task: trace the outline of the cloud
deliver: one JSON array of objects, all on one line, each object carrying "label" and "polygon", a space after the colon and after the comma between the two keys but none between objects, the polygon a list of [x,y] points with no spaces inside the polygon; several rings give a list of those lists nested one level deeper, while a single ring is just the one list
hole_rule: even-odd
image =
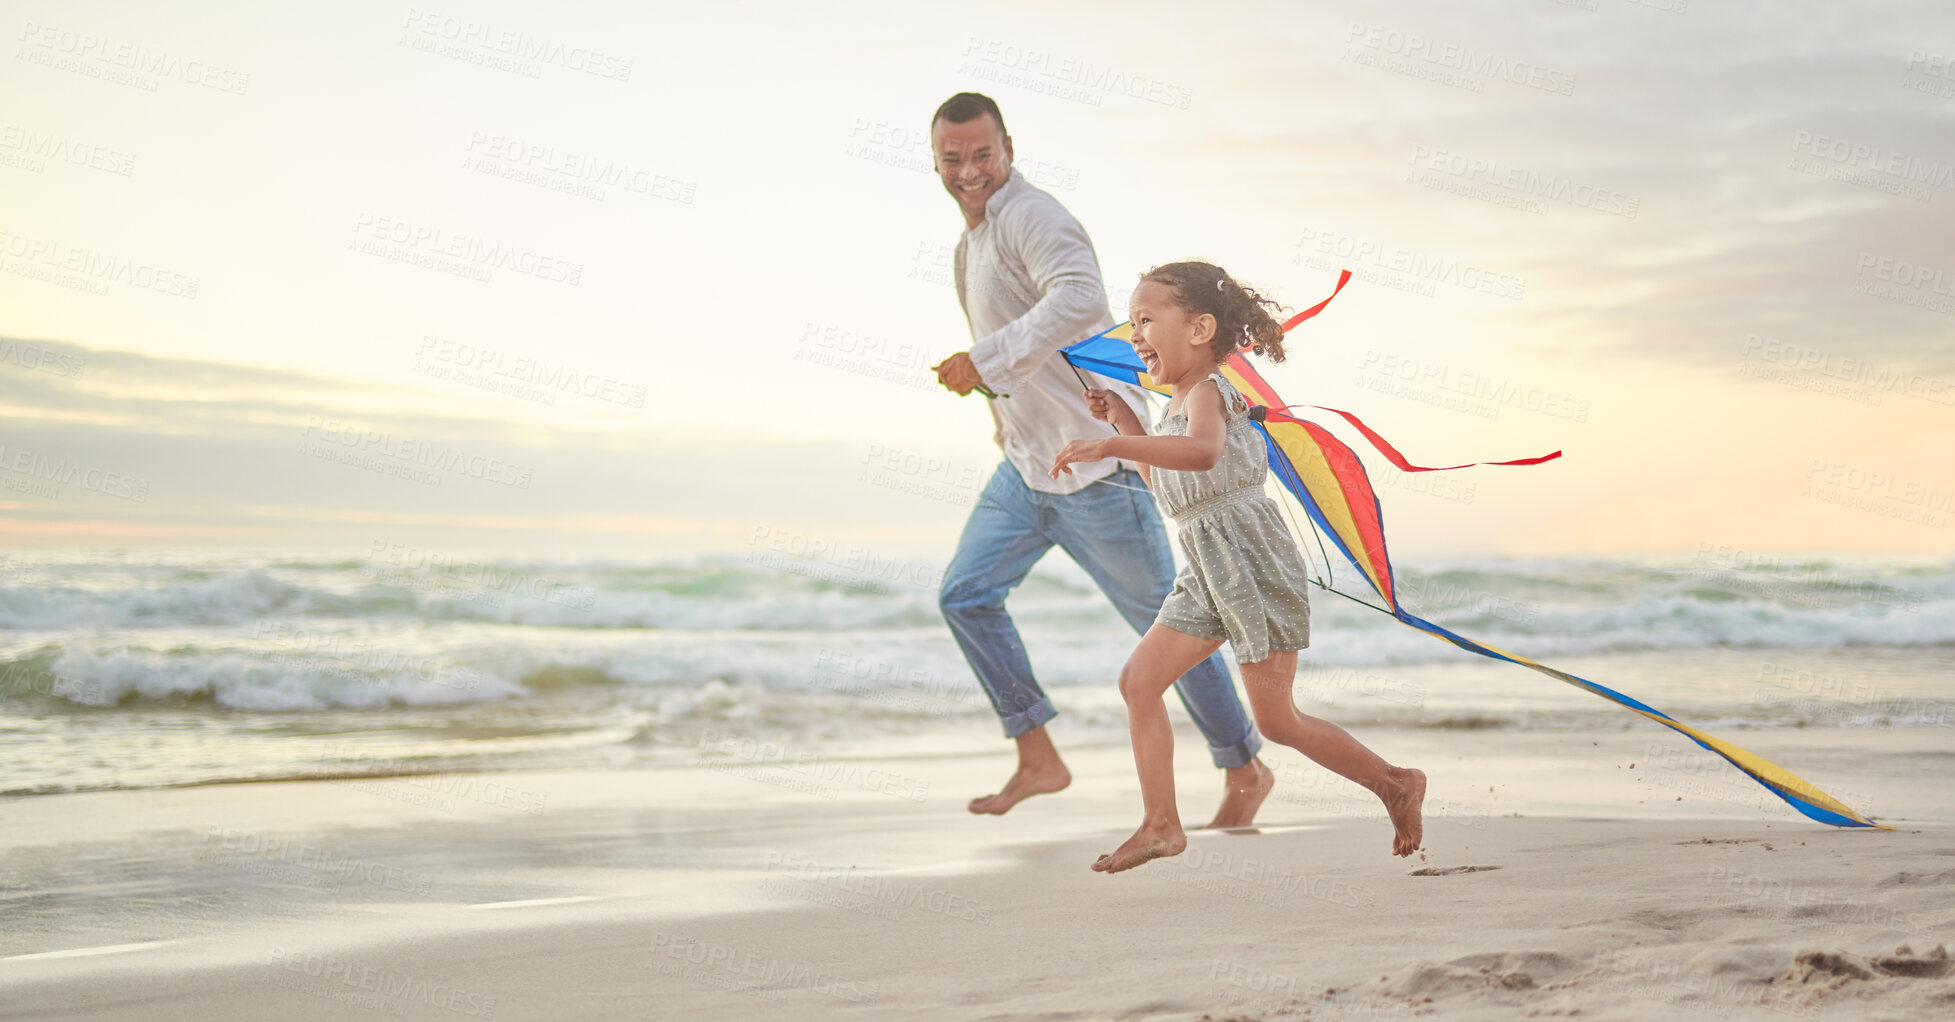
[{"label": "cloud", "polygon": [[460,411],[442,411],[439,392],[222,363],[56,343],[0,340],[0,354],[35,346],[66,357],[39,360],[47,366],[83,366],[77,376],[0,360],[0,491],[15,535],[35,542],[78,537],[359,545],[378,537],[419,541],[685,548],[689,539],[727,546],[731,535],[786,521],[839,536],[902,535],[960,512],[863,498],[861,447],[771,436],[733,417],[678,436],[648,428],[632,432]]}]

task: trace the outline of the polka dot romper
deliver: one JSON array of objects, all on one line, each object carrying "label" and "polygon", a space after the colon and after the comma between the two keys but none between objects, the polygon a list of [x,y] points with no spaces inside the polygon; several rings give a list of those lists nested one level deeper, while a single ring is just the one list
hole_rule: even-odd
[{"label": "polka dot romper", "polygon": [[[1164,512],[1175,520],[1187,563],[1157,617],[1157,623],[1196,637],[1228,640],[1239,662],[1255,664],[1274,652],[1306,649],[1309,635],[1308,571],[1276,503],[1263,492],[1268,466],[1264,438],[1248,416],[1248,402],[1223,375],[1212,375],[1225,403],[1227,423],[1223,454],[1213,469],[1196,473],[1152,468],[1151,485]],[[1157,435],[1187,435],[1186,412],[1177,411],[1164,415],[1153,431]]]}]

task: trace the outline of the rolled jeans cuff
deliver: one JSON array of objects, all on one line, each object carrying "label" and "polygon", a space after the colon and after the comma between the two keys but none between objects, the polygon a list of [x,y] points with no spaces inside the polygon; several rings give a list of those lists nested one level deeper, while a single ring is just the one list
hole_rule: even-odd
[{"label": "rolled jeans cuff", "polygon": [[1014,739],[1025,733],[1042,726],[1058,716],[1056,711],[1048,698],[1043,697],[1023,710],[1009,715],[1000,715],[1006,738]]},{"label": "rolled jeans cuff", "polygon": [[1263,743],[1261,736],[1252,725],[1248,734],[1242,741],[1224,746],[1209,745],[1209,750],[1215,766],[1224,769],[1232,769],[1248,765],[1257,755]]}]

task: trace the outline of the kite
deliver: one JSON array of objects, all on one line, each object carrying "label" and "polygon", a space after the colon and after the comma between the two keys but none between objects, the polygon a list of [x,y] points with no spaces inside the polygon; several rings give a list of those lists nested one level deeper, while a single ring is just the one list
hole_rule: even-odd
[{"label": "kite", "polygon": [[[1318,424],[1296,417],[1249,363],[1237,351],[1219,370],[1252,403],[1251,416],[1266,442],[1271,470],[1306,512],[1314,527],[1355,567],[1383,603],[1381,607],[1313,579],[1317,586],[1388,614],[1407,625],[1475,654],[1526,667],[1614,702],[1679,733],[1732,764],[1808,818],[1838,827],[1891,829],[1864,816],[1780,766],[1671,717],[1626,694],[1524,657],[1466,638],[1408,611],[1398,600],[1385,540],[1381,505],[1355,452]],[[1167,395],[1170,388],[1153,380],[1130,347],[1131,323],[1122,325],[1061,349],[1071,366]],[[1346,419],[1403,472],[1447,470],[1413,466],[1400,452],[1349,412],[1323,408]],[[1350,270],[1342,273],[1330,297],[1281,324],[1285,333],[1321,312],[1351,278]],[[1470,464],[1531,465],[1559,458],[1560,450],[1541,457]]]}]

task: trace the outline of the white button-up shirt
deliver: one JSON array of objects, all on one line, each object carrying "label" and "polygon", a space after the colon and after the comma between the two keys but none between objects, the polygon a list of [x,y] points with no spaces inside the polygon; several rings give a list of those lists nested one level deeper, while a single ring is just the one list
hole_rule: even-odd
[{"label": "white button-up shirt", "polygon": [[[1081,381],[1057,349],[1114,327],[1096,255],[1086,231],[1060,202],[1013,171],[1005,184],[987,199],[985,220],[963,232],[954,252],[954,281],[974,339],[969,356],[986,386],[1001,397],[987,400],[995,422],[994,440],[1031,489],[1058,494],[1071,494],[1127,464],[1113,459],[1071,465],[1071,474],[1048,478],[1053,458],[1069,440],[1113,435],[1112,427],[1092,417],[1083,399]],[[1148,417],[1141,388],[1081,370],[1086,380],[1125,399],[1144,423]]]}]

